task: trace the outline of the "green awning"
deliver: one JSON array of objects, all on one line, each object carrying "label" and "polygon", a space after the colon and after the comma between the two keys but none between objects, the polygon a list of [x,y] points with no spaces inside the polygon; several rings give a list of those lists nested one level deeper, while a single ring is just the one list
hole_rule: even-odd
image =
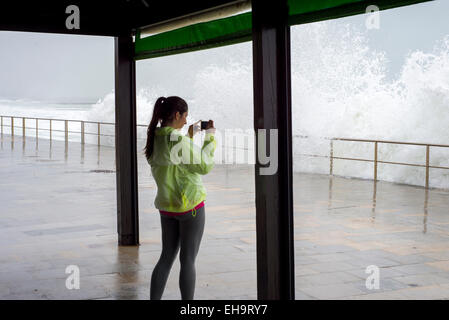
[{"label": "green awning", "polygon": [[376,5],[380,10],[384,10],[402,6],[410,5],[434,0],[368,0],[304,0],[288,0],[289,8],[289,17],[288,21],[289,25],[295,25],[320,21],[327,20],[365,13],[368,6],[372,5]]},{"label": "green awning", "polygon": [[[140,38],[140,31],[137,32],[135,43],[135,60],[150,58],[199,50],[244,42],[252,40],[252,22],[251,11],[246,13],[189,26],[143,38]],[[369,5],[376,5],[382,10],[434,0],[377,0],[376,2],[363,0],[288,0],[289,10],[289,16],[288,21],[289,25],[295,25],[338,18],[363,13]]]},{"label": "green awning", "polygon": [[135,47],[136,59],[152,58],[161,56],[181,53],[233,44],[251,40],[252,23],[251,12],[241,14],[229,17],[201,23],[158,34],[140,39],[140,31],[136,36]]}]

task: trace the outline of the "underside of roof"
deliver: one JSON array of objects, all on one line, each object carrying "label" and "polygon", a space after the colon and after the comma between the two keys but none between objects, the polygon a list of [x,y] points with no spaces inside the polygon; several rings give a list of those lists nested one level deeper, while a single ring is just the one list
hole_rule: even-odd
[{"label": "underside of roof", "polygon": [[[137,30],[135,45],[135,55],[136,59],[144,59],[210,48],[239,43],[252,40],[252,17],[251,12],[246,12],[241,14],[212,21],[199,23],[174,30],[142,38]],[[368,6],[373,5],[373,1],[359,0],[288,0],[288,22],[289,26],[338,18],[347,16],[365,13]],[[378,0],[375,5],[382,10],[429,1],[433,0]]]},{"label": "underside of roof", "polygon": [[[135,32],[138,28],[179,17],[185,16],[220,7],[237,1],[235,0],[190,0],[186,1],[172,0],[37,0],[12,1],[2,1],[0,5],[0,30],[34,32],[89,35],[110,36],[128,35]],[[67,29],[66,20],[70,14],[65,12],[70,5],[78,6],[80,15],[80,29]]]},{"label": "underside of roof", "polygon": [[[143,31],[149,27],[163,23],[169,24],[178,19],[221,10],[226,7],[239,5],[249,0],[192,0],[186,1],[164,0],[157,1],[151,0],[60,0],[56,1],[52,0],[30,1],[8,1],[0,6],[0,30],[41,32],[109,36],[135,35],[135,59],[151,58],[239,43],[252,40],[252,15],[250,9],[230,16],[192,24],[164,32],[156,33],[146,37]],[[366,12],[367,7],[374,4],[382,10],[434,0],[287,0],[288,6],[288,13],[287,22],[289,26],[338,18]],[[66,11],[69,5],[75,5],[79,8],[80,18],[80,29],[67,29],[66,20],[69,15]]]}]

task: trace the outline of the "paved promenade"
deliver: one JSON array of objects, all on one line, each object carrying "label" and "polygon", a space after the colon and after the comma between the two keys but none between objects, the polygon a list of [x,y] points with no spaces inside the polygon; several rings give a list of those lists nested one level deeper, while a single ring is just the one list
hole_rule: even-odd
[{"label": "paved promenade", "polygon": [[[160,218],[153,204],[156,186],[142,152],[139,156],[139,199],[140,247],[121,247],[117,245],[116,186],[114,148],[69,142],[42,140],[15,138],[5,135],[0,139],[0,299],[148,299],[151,273],[160,255],[161,245]],[[449,192],[395,184],[308,174],[295,174],[294,179],[296,299],[449,299]],[[203,178],[208,194],[206,202],[206,226],[198,258],[195,299],[257,299],[256,266],[256,244],[254,194],[254,168],[248,165],[216,165],[212,172]],[[178,284],[180,259],[176,259],[162,299],[180,299]],[[80,290],[67,290],[65,268],[70,265],[78,265],[80,272]],[[369,290],[366,285],[366,268],[371,265],[379,267],[379,288]]]}]

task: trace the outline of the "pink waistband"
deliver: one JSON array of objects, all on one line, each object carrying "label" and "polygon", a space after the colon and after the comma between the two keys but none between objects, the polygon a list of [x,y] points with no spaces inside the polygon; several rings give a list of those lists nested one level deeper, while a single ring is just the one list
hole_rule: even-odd
[{"label": "pink waistband", "polygon": [[177,216],[192,212],[194,210],[196,210],[204,206],[204,201],[202,201],[196,206],[192,209],[184,212],[171,212],[160,210],[159,210],[161,214],[163,214],[171,216]]}]

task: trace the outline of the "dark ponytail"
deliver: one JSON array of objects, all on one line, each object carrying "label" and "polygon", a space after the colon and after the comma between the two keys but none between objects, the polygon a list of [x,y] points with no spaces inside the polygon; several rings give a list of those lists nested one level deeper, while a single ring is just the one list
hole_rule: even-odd
[{"label": "dark ponytail", "polygon": [[155,131],[157,126],[159,122],[166,123],[172,121],[174,118],[177,111],[182,115],[183,113],[188,111],[188,107],[185,100],[177,96],[171,96],[166,98],[164,97],[159,97],[154,105],[153,114],[152,118],[147,130],[147,141],[144,150],[146,158],[149,159],[153,152],[154,141]]}]

